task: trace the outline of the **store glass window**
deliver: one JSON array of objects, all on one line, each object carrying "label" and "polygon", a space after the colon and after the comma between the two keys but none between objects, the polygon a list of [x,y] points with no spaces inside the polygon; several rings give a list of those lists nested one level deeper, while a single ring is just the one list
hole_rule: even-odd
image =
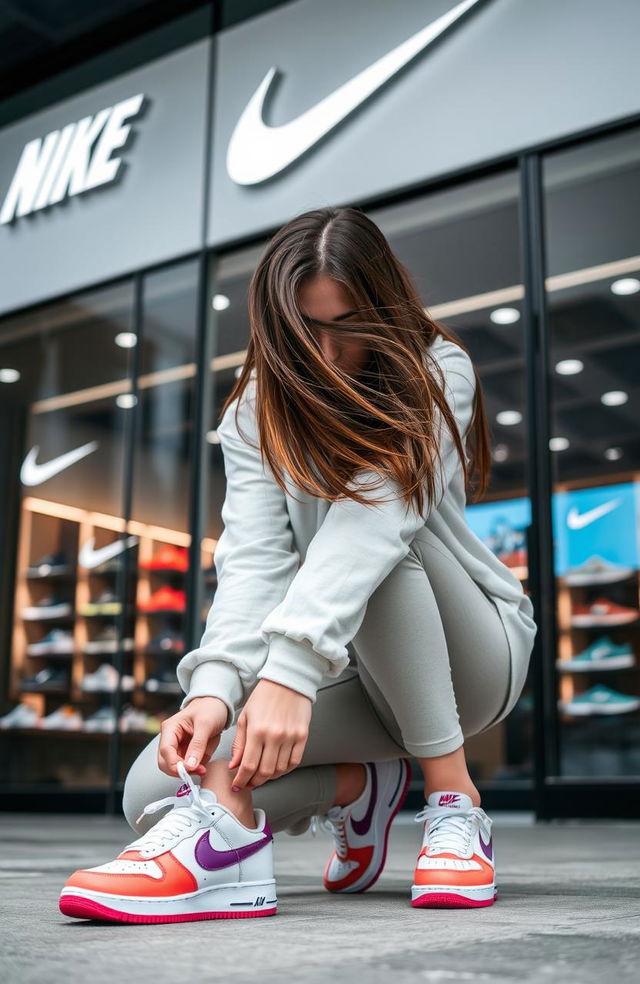
[{"label": "store glass window", "polygon": [[551,443],[553,494],[554,557],[557,593],[556,711],[558,715],[559,773],[565,777],[614,777],[640,775],[639,563],[640,471],[640,133],[637,128],[548,155],[544,162],[547,298],[550,341]]},{"label": "store glass window", "polygon": [[[457,336],[471,355],[481,379],[492,444],[492,470],[490,486],[482,501],[468,504],[466,514],[470,527],[513,572],[528,593],[528,538],[531,514],[526,475],[527,452],[525,397],[525,366],[522,324],[523,285],[520,266],[519,187],[517,171],[507,171],[370,213],[386,234],[394,251],[410,272],[429,314]],[[519,700],[506,720],[482,733],[466,738],[465,747],[469,770],[479,788],[504,785],[529,787],[533,773],[532,746],[532,689],[530,672]]]},{"label": "store glass window", "polygon": [[[112,662],[121,618],[130,626],[130,614],[116,588],[118,540],[124,529],[125,437],[131,397],[131,348],[127,343],[134,331],[134,289],[129,280],[101,289],[87,292],[0,321],[0,404],[5,432],[2,444],[4,573],[6,579],[13,568],[13,592],[3,583],[3,596],[12,596],[12,606],[1,611],[3,677],[0,737],[0,771],[6,788],[18,790],[32,785],[54,789],[103,788],[109,783],[109,735],[113,730],[112,693],[120,685],[134,684],[128,664],[122,681]],[[16,486],[21,490],[15,503],[8,490]]]}]

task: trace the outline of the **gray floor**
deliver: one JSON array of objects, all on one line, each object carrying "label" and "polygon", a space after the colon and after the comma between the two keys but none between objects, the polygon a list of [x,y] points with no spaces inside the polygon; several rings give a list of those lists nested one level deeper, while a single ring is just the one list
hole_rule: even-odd
[{"label": "gray floor", "polygon": [[61,884],[73,869],[109,861],[133,836],[124,821],[102,817],[0,814],[0,907],[2,914],[0,945],[0,978],[4,984],[75,982],[141,984],[170,982],[219,981],[259,984],[290,982],[398,984],[424,982],[559,982],[563,984],[640,980],[640,823],[567,822],[535,825],[528,815],[493,813],[499,899],[491,908],[472,910],[414,910],[409,903],[409,887],[421,831],[412,814],[400,814],[392,829],[386,869],[374,888],[360,896],[330,896],[318,881],[330,848],[330,835],[321,830],[317,837],[276,835],[278,915],[266,919],[217,921],[159,926],[114,926],[67,919],[58,913],[57,898]]}]

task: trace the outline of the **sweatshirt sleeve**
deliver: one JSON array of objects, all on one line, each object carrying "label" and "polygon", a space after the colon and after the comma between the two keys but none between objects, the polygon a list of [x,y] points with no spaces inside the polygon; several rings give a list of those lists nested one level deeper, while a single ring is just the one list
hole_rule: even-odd
[{"label": "sweatshirt sleeve", "polygon": [[[399,494],[396,484],[389,479],[366,494],[370,504],[363,505],[347,498],[332,503],[284,597],[265,618],[261,626],[261,636],[269,646],[267,657],[257,677],[278,682],[307,696],[314,702],[322,677],[338,677],[349,662],[347,646],[362,624],[370,595],[408,552],[415,533],[426,522],[434,502],[427,503],[423,514],[419,514],[413,503],[409,509]],[[445,397],[454,414],[463,443],[472,415],[475,390],[475,377],[471,360],[459,346],[449,343],[446,356],[439,360],[445,376]],[[441,469],[436,466],[437,505],[461,464],[453,438],[446,426],[440,426]],[[361,479],[368,484],[377,473],[363,469],[352,481],[353,489]]]},{"label": "sweatshirt sleeve", "polygon": [[[260,634],[260,625],[267,614],[282,600],[299,566],[300,556],[294,545],[284,494],[262,462],[259,451],[249,446],[236,431],[234,416],[236,405],[235,401],[227,409],[217,430],[224,457],[226,491],[221,513],[224,527],[216,546],[214,558],[217,576],[217,587],[208,613],[204,632],[199,646],[182,657],[177,668],[178,681],[186,694],[181,709],[197,696],[215,696],[224,701],[228,709],[227,728],[234,724],[256,680],[256,674],[267,656],[267,646]],[[251,424],[251,417],[240,409],[240,419],[243,430],[257,443]]]}]

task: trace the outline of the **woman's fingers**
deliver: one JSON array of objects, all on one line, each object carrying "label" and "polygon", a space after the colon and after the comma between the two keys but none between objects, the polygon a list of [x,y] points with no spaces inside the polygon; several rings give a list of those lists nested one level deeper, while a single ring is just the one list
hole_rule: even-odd
[{"label": "woman's fingers", "polygon": [[249,731],[247,735],[243,754],[236,774],[234,779],[232,788],[237,789],[242,789],[254,775],[257,769],[262,756],[264,744],[263,740],[258,738]]},{"label": "woman's fingers", "polygon": [[281,746],[279,742],[267,741],[263,746],[262,754],[256,771],[247,784],[251,789],[261,785],[273,777],[276,771],[279,754]]},{"label": "woman's fingers", "polygon": [[162,722],[158,752],[158,765],[161,770],[171,776],[178,776],[177,765],[179,758],[178,750],[181,742],[185,737],[184,723],[170,718]]}]

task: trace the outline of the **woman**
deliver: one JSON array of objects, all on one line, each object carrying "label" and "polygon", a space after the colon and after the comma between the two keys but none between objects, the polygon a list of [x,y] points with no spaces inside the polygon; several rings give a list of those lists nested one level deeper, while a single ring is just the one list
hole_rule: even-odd
[{"label": "woman", "polygon": [[[141,922],[275,914],[272,831],[303,832],[317,814],[334,834],[335,848],[324,871],[323,886],[331,892],[357,892],[372,887],[384,866],[390,823],[402,804],[409,784],[409,757],[415,757],[424,777],[423,837],[410,896],[414,907],[491,905],[496,897],[491,825],[465,763],[464,738],[494,726],[510,712],[523,688],[536,630],[531,602],[517,579],[465,523],[466,492],[476,476],[478,498],[487,488],[490,458],[488,430],[478,375],[464,347],[426,313],[407,274],[377,226],[357,208],[322,208],[297,216],[275,234],[258,265],[249,287],[250,340],[242,372],[226,402],[218,429],[227,479],[222,532],[215,554],[218,584],[200,646],[183,657],[176,672],[186,698],[129,771],[124,793],[124,815],[139,836],[112,863],[74,873],[63,888],[59,906],[66,915]],[[155,825],[148,816],[167,806],[169,810]]]}]

